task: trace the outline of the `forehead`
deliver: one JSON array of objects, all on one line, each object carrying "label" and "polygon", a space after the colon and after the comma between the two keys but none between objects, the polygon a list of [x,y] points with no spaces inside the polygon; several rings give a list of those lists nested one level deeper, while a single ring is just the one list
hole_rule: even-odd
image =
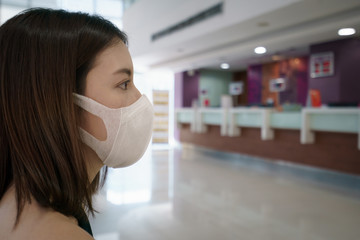
[{"label": "forehead", "polygon": [[93,70],[100,69],[115,70],[119,68],[127,68],[132,69],[133,67],[132,60],[127,47],[122,41],[116,42],[118,43],[113,44],[105,49],[96,56],[93,68]]}]

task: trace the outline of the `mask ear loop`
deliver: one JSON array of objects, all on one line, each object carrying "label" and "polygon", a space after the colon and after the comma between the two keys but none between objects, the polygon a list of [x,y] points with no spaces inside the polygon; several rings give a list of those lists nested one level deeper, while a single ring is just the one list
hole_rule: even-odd
[{"label": "mask ear loop", "polygon": [[[100,118],[104,123],[106,131],[107,137],[104,141],[99,140],[92,135],[84,129],[80,127],[79,128],[82,140],[86,144],[94,150],[102,161],[106,159],[113,146],[116,136],[121,120],[121,109],[115,109],[109,108],[97,102],[92,99],[79,94],[73,93],[74,99],[74,103],[85,110],[94,115]],[[114,129],[110,129],[111,125]]]}]

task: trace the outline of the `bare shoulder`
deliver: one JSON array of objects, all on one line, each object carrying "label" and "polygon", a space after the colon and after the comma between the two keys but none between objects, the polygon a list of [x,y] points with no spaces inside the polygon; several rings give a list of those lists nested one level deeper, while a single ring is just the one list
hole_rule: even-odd
[{"label": "bare shoulder", "polygon": [[72,240],[95,240],[88,233],[78,226],[77,221],[73,218],[67,217],[59,213],[55,212],[48,212],[37,215],[39,216],[33,215],[30,217],[26,218],[26,216],[20,220],[19,225],[9,234],[7,239],[16,240],[20,239],[39,240],[61,240],[65,239]]},{"label": "bare shoulder", "polygon": [[76,219],[72,217],[68,217],[51,209],[42,207],[34,201],[25,205],[20,217],[17,225],[15,227],[15,222],[17,210],[15,200],[14,190],[10,189],[3,197],[0,202],[0,239],[15,240],[24,239],[33,240],[61,240],[65,239],[72,240],[93,240],[93,238],[85,231],[79,227]]},{"label": "bare shoulder", "polygon": [[40,236],[35,239],[47,240],[50,239],[57,240],[61,240],[65,239],[72,240],[93,240],[95,239],[82,229],[77,226],[63,226],[61,227],[56,229],[52,229],[51,231],[44,233],[41,234],[41,238]]},{"label": "bare shoulder", "polygon": [[61,240],[65,239],[72,240],[94,240],[94,238],[81,228],[77,224],[76,220],[71,218],[66,217],[58,213],[51,214],[42,222],[42,226],[38,230],[34,239],[45,240],[51,239],[56,240]]}]

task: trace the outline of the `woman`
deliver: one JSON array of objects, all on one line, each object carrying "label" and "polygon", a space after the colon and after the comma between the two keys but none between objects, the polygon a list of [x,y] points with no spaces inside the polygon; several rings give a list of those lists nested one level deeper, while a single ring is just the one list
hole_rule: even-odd
[{"label": "woman", "polygon": [[100,185],[99,171],[105,165],[112,167],[125,167],[137,161],[143,154],[151,138],[153,112],[151,104],[146,97],[141,95],[133,83],[133,66],[127,47],[127,36],[108,21],[96,16],[80,13],[71,13],[61,10],[39,9],[30,9],[10,19],[0,27],[0,239],[92,239],[91,229],[87,219],[87,214],[93,214],[92,196]]}]

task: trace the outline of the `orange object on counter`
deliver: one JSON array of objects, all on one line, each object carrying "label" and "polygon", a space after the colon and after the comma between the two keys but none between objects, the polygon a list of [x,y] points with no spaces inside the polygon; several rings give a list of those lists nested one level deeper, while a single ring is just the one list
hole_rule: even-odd
[{"label": "orange object on counter", "polygon": [[321,95],[320,91],[315,89],[313,89],[309,90],[309,91],[311,103],[311,106],[314,107],[321,107]]}]

